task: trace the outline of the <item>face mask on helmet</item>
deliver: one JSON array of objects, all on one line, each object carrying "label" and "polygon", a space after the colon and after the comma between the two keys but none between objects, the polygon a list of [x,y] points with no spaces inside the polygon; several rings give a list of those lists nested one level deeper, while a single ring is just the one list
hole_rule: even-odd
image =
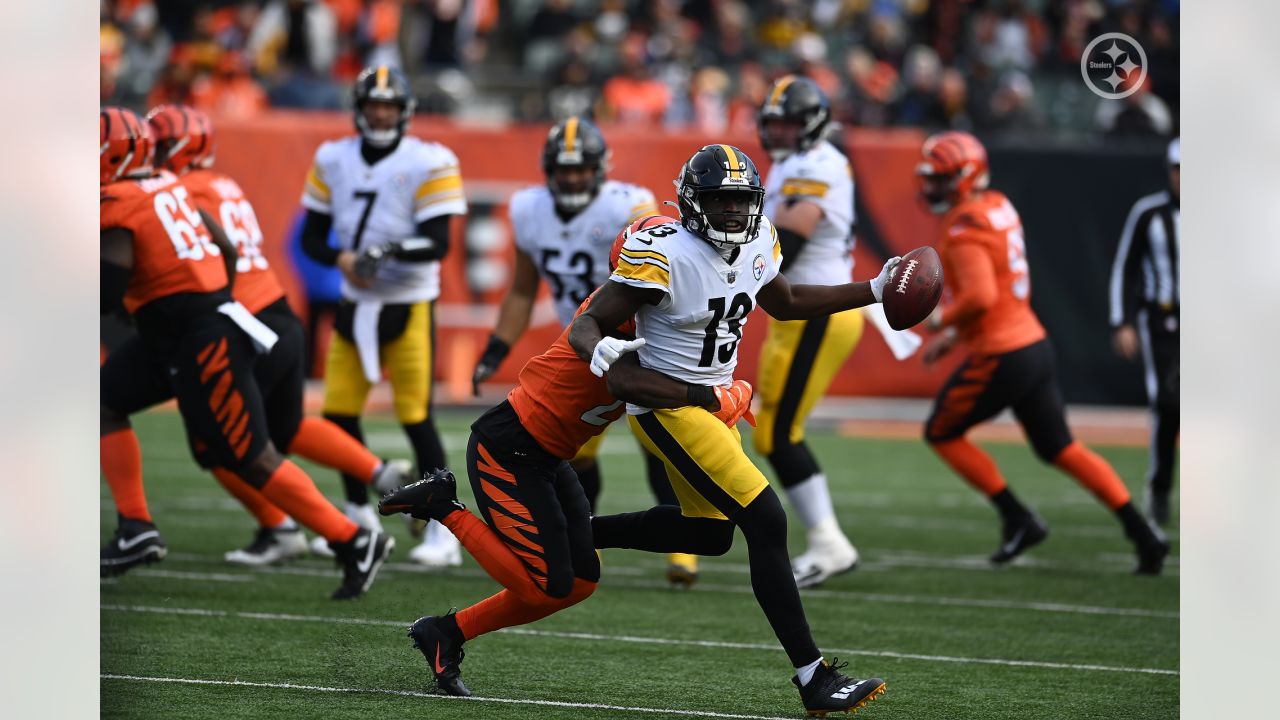
[{"label": "face mask on helmet", "polygon": [[386,66],[364,70],[356,80],[354,105],[355,125],[364,142],[373,147],[388,147],[394,145],[405,134],[417,103],[410,93],[407,81],[401,73]]},{"label": "face mask on helmet", "polygon": [[681,212],[681,222],[690,231],[721,248],[746,244],[754,240],[763,216],[764,190],[754,163],[738,149],[727,145],[709,145],[699,150],[684,166],[676,183],[678,206]]},{"label": "face mask on helmet", "polygon": [[560,211],[573,214],[585,208],[597,195],[606,178],[609,153],[602,134],[590,121],[576,117],[571,117],[553,127],[549,132],[543,150],[542,164],[548,187]]},{"label": "face mask on helmet", "polygon": [[587,206],[598,192],[603,173],[598,165],[562,165],[554,166],[547,178],[548,187],[558,208],[566,211],[576,212]]}]

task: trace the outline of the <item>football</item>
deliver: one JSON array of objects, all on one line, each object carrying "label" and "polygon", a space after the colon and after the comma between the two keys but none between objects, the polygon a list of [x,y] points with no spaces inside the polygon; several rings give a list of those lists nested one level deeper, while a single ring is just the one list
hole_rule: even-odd
[{"label": "football", "polygon": [[943,288],[943,275],[940,257],[932,247],[925,246],[905,254],[894,270],[884,290],[883,303],[885,314],[891,327],[896,330],[904,330],[914,326],[927,318],[939,301]]}]

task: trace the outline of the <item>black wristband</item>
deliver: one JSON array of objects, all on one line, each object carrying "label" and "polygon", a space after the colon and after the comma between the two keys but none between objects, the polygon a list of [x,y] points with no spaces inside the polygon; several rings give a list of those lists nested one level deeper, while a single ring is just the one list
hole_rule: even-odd
[{"label": "black wristband", "polygon": [[687,398],[690,404],[699,407],[706,407],[715,403],[715,394],[714,390],[711,386],[690,384],[687,387]]},{"label": "black wristband", "polygon": [[505,342],[495,336],[491,336],[485,349],[481,357],[481,363],[495,368],[501,364],[510,351],[510,346]]}]

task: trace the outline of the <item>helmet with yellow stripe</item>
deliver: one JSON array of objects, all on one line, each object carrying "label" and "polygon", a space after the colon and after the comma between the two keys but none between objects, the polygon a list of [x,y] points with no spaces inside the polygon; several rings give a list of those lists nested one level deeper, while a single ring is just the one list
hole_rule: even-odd
[{"label": "helmet with yellow stripe", "polygon": [[810,79],[795,75],[788,75],[779,79],[770,90],[759,112],[757,125],[762,145],[776,163],[794,153],[807,151],[822,138],[830,117],[830,103],[824,92]]},{"label": "helmet with yellow stripe", "polygon": [[755,238],[763,215],[764,189],[755,163],[738,148],[723,143],[703,146],[685,164],[675,182],[682,226],[718,247],[748,244]]},{"label": "helmet with yellow stripe", "polygon": [[[412,93],[408,79],[400,70],[386,65],[379,65],[365,68],[357,78],[353,90],[355,125],[364,142],[373,147],[388,147],[396,144],[405,133],[416,106],[416,101]],[[399,108],[392,123],[383,124],[380,118],[371,119],[365,108],[370,103],[386,103]]]},{"label": "helmet with yellow stripe", "polygon": [[542,154],[542,164],[548,187],[559,209],[570,214],[578,212],[592,201],[605,181],[608,167],[609,151],[601,131],[589,120],[575,116],[558,123],[549,130]]}]

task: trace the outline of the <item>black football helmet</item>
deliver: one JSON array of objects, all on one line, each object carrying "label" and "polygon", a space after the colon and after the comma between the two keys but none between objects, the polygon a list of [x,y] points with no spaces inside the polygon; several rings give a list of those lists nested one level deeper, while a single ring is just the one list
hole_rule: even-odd
[{"label": "black football helmet", "polygon": [[[788,75],[779,79],[773,86],[759,112],[757,122],[761,143],[774,161],[779,162],[793,153],[806,151],[821,139],[830,117],[830,103],[824,92],[810,79],[795,75]],[[800,131],[793,137],[781,137],[770,129],[770,121],[784,121],[798,125]]]},{"label": "black football helmet", "polygon": [[[416,100],[413,95],[407,77],[398,69],[385,65],[379,65],[364,69],[357,78],[353,90],[355,125],[364,142],[374,147],[387,147],[395,144],[405,133],[416,107]],[[375,130],[368,125],[363,112],[363,105],[369,101],[380,101],[398,104],[401,110],[399,120],[394,128],[383,130]]]},{"label": "black football helmet", "polygon": [[723,143],[703,146],[685,163],[675,183],[682,226],[718,247],[748,244],[755,238],[763,213],[764,189],[755,163],[738,148]]},{"label": "black football helmet", "polygon": [[[542,164],[548,187],[558,208],[570,212],[578,212],[592,201],[605,181],[610,153],[600,130],[588,119],[573,116],[551,127],[544,145]],[[560,167],[581,167],[594,168],[594,172],[585,187],[560,187],[555,178],[555,170]]]}]

